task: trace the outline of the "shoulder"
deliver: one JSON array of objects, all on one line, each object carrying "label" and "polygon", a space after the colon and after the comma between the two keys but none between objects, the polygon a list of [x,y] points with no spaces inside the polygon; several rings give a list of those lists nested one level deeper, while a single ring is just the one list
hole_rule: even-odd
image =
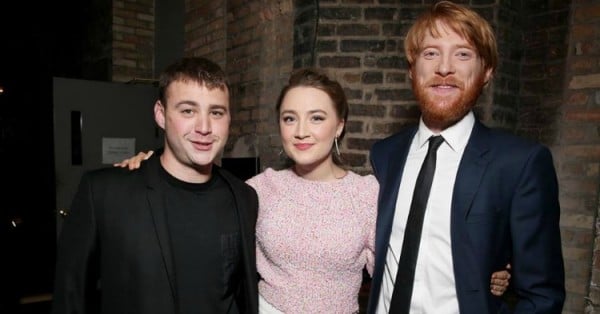
[{"label": "shoulder", "polygon": [[122,183],[126,182],[126,180],[135,178],[140,177],[142,170],[135,170],[131,171],[125,168],[115,167],[110,167],[100,168],[92,170],[85,172],[82,176],[82,181],[105,182],[107,183],[112,182],[118,182]]},{"label": "shoulder", "polygon": [[509,130],[489,128],[479,124],[475,128],[464,153],[473,156],[486,156],[487,159],[494,160],[494,164],[503,167],[514,169],[522,169],[522,167],[528,167],[531,165],[545,168],[554,167],[552,154],[549,148],[541,143],[512,133]]},{"label": "shoulder", "polygon": [[406,142],[410,142],[417,130],[417,125],[412,125],[407,127],[406,127],[395,133],[387,137],[377,140],[373,145],[371,151],[375,152],[388,149],[388,148],[392,148],[396,146],[400,143]]},{"label": "shoulder", "polygon": [[348,181],[346,184],[346,188],[347,192],[343,193],[352,200],[354,204],[354,208],[360,209],[359,214],[368,221],[374,223],[377,210],[377,201],[379,189],[379,185],[374,175],[370,174],[362,175],[349,171],[348,176]]},{"label": "shoulder", "polygon": [[[515,146],[509,148],[524,148],[537,146],[541,146],[541,144],[533,140],[517,135],[506,129],[487,126],[480,121],[476,120],[469,141],[471,143],[482,143],[495,146],[506,145],[513,145]],[[505,146],[501,149],[507,150]]]},{"label": "shoulder", "polygon": [[160,158],[155,154],[146,161],[142,162],[139,168],[134,170],[130,170],[127,168],[115,167],[111,165],[93,170],[87,171],[84,175],[84,177],[94,181],[107,182],[118,182],[122,184],[128,182],[146,181],[157,180],[154,178],[158,177],[158,171],[160,168]]},{"label": "shoulder", "polygon": [[133,194],[144,190],[147,185],[141,170],[135,170],[131,171],[124,168],[105,167],[87,171],[81,176],[78,187],[78,193],[83,193],[92,196],[96,199],[100,199],[107,198],[112,199],[121,198],[125,195],[131,196]]},{"label": "shoulder", "polygon": [[510,155],[515,155],[513,154],[528,156],[528,155],[541,153],[545,154],[549,154],[550,152],[549,148],[541,143],[521,136],[516,135],[506,130],[500,129],[489,129],[489,141],[494,149],[499,153]]},{"label": "shoulder", "polygon": [[374,175],[368,174],[362,175],[352,171],[349,171],[347,177],[347,185],[355,194],[370,198],[373,195],[377,195],[379,188],[379,184]]},{"label": "shoulder", "polygon": [[348,171],[348,176],[353,182],[354,183],[358,183],[359,185],[364,185],[364,187],[378,187],[378,183],[374,175],[370,174],[360,174],[353,171]]},{"label": "shoulder", "polygon": [[247,180],[246,183],[256,188],[259,187],[272,184],[277,184],[282,183],[288,181],[292,177],[289,174],[289,169],[279,170],[274,170],[273,168],[269,167],[262,172]]},{"label": "shoulder", "polygon": [[257,207],[258,201],[258,196],[256,190],[251,186],[228,171],[220,167],[216,166],[214,171],[227,183],[233,192],[236,197],[241,197],[245,199],[249,204],[253,204],[252,207]]}]

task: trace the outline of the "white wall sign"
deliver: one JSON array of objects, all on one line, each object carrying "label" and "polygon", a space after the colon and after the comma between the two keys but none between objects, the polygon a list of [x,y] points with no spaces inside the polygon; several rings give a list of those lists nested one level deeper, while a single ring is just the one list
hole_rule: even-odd
[{"label": "white wall sign", "polygon": [[135,152],[135,138],[102,138],[102,164],[113,164],[121,161],[127,158],[134,156]]}]

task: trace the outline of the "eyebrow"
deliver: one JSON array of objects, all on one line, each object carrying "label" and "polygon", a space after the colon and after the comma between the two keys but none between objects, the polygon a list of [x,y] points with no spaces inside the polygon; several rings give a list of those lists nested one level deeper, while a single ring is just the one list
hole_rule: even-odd
[{"label": "eyebrow", "polygon": [[[197,107],[201,106],[198,103],[198,102],[191,100],[184,100],[177,102],[174,107],[178,107],[184,105],[188,105],[196,107]],[[228,108],[228,106],[224,104],[208,104],[209,108],[213,109],[217,108],[221,108],[227,110]]]},{"label": "eyebrow", "polygon": [[[466,49],[475,50],[476,48],[472,45],[468,43],[464,44],[461,44],[452,46],[452,48],[457,49]],[[424,50],[430,48],[440,49],[440,44],[422,44],[422,46],[421,50]]]},{"label": "eyebrow", "polygon": [[[327,113],[325,110],[319,109],[314,109],[316,110],[312,110],[308,111],[308,114],[312,114],[319,113],[327,115]],[[292,110],[284,110],[280,113],[281,115],[286,114],[291,114],[298,115],[298,113],[296,111]]]},{"label": "eyebrow", "polygon": [[229,107],[227,105],[223,104],[209,104],[209,108],[212,109],[216,109],[214,108],[228,110]]}]

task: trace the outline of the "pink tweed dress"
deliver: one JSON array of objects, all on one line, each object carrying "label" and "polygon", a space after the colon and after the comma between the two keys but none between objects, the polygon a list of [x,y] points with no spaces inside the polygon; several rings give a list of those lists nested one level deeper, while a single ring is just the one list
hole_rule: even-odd
[{"label": "pink tweed dress", "polygon": [[257,269],[263,279],[259,283],[259,293],[271,305],[284,313],[354,313],[358,311],[358,295],[362,279],[362,272],[365,267],[371,273],[373,265],[378,183],[373,175],[361,176],[350,171],[345,177],[333,182],[312,181],[301,178],[289,169],[277,171],[270,168],[246,182],[257,190],[259,198],[259,210],[256,233],[257,243]]}]

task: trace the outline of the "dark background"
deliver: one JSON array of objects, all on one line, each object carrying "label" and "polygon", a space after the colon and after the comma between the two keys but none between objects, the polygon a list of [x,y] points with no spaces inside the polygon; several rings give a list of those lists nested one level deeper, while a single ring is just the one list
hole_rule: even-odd
[{"label": "dark background", "polygon": [[32,305],[18,306],[20,299],[50,293],[52,288],[56,232],[55,194],[52,99],[52,76],[83,78],[83,56],[86,49],[86,21],[93,17],[85,1],[63,1],[43,1],[32,3],[22,0],[0,9],[0,42],[0,86],[4,90],[0,97],[0,161],[2,182],[0,208],[0,235],[4,265],[0,274],[0,283],[2,290],[0,302],[0,313],[42,313],[44,310],[34,310]]}]

